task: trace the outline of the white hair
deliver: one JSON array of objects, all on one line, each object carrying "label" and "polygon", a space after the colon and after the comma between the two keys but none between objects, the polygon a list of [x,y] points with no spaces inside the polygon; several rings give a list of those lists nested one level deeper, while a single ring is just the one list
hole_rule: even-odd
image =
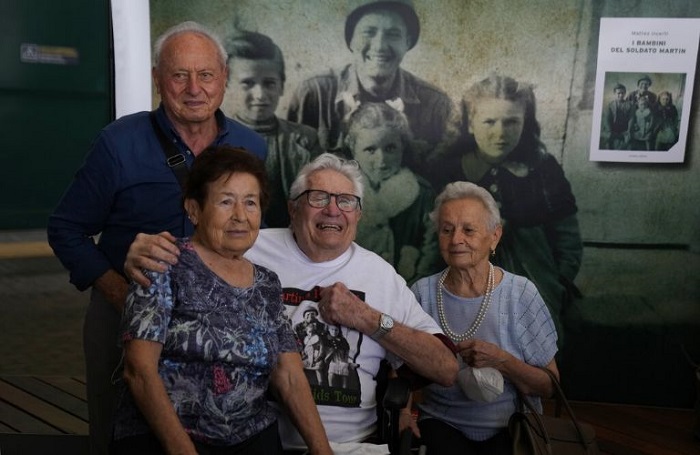
[{"label": "white hair", "polygon": [[322,154],[311,162],[302,167],[290,188],[289,197],[290,201],[296,199],[300,194],[308,189],[308,179],[310,175],[318,171],[328,169],[336,171],[347,178],[352,182],[355,195],[361,198],[363,197],[363,178],[357,161],[344,159],[327,152]]},{"label": "white hair", "polygon": [[448,184],[440,194],[436,197],[433,211],[429,215],[431,221],[437,226],[439,213],[441,206],[446,202],[453,200],[470,198],[479,200],[483,204],[487,211],[488,215],[486,223],[490,231],[495,230],[497,226],[501,224],[500,212],[495,200],[487,190],[470,182],[457,181]]},{"label": "white hair", "polygon": [[198,22],[192,21],[185,21],[168,29],[156,39],[153,48],[153,65],[156,69],[159,66],[161,53],[166,41],[175,36],[185,33],[192,33],[200,35],[210,40],[217,48],[222,66],[225,66],[228,58],[228,55],[223,44],[221,38],[212,31]]}]

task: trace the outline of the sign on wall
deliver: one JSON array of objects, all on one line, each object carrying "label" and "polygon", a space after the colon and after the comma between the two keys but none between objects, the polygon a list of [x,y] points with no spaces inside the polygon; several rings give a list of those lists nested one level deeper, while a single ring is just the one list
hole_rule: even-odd
[{"label": "sign on wall", "polygon": [[700,19],[601,18],[596,85],[590,153],[591,161],[679,163],[684,161],[700,30]]}]

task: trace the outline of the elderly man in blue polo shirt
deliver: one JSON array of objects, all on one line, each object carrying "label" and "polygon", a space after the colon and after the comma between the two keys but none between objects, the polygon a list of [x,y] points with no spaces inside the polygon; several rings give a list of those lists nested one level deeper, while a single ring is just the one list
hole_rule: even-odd
[{"label": "elderly man in blue polo shirt", "polygon": [[[161,97],[161,105],[153,113],[141,112],[120,118],[103,129],[48,222],[48,239],[56,255],[70,272],[70,281],[81,291],[92,287],[91,297],[84,324],[84,343],[90,428],[90,455],[107,454],[111,433],[114,397],[112,376],[122,354],[117,344],[117,330],[128,289],[123,267],[127,250],[137,233],[167,231],[178,237],[192,234],[193,229],[182,208],[180,183],[171,169],[159,137],[170,147],[175,146],[174,156],[188,168],[196,155],[209,146],[226,144],[245,148],[263,160],[268,152],[264,140],[250,129],[224,116],[220,108],[224,95],[228,73],[226,65],[227,55],[219,38],[196,22],[185,22],[167,30],[154,44],[153,81]],[[99,241],[92,240],[99,234]]]},{"label": "elderly man in blue polo shirt", "polygon": [[412,1],[364,1],[350,12],[345,21],[345,41],[352,54],[352,62],[342,68],[331,70],[303,81],[290,101],[287,119],[317,128],[321,145],[326,151],[342,148],[344,123],[352,112],[363,102],[385,102],[404,113],[408,119],[416,145],[406,159],[406,163],[420,173],[421,154],[430,152],[436,144],[443,139],[447,120],[452,108],[451,100],[443,91],[399,67],[406,53],[417,44],[420,32],[420,22],[412,3]]}]

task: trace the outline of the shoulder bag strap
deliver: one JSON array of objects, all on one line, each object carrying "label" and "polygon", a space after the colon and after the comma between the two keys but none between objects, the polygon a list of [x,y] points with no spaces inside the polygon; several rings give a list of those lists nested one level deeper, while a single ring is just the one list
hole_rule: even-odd
[{"label": "shoulder bag strap", "polygon": [[166,157],[166,162],[176,177],[183,190],[187,177],[189,171],[186,165],[186,158],[168,138],[158,123],[154,110],[149,115],[153,128],[161,144],[162,150]]},{"label": "shoulder bag strap", "polygon": [[[570,419],[573,424],[580,441],[584,445],[586,444],[586,440],[572,409],[570,406],[556,377],[549,369],[542,367],[539,368],[544,371],[549,376],[554,388],[556,403],[556,409],[555,413],[556,417],[560,417],[562,405],[569,415]],[[524,395],[523,396],[519,390],[518,394],[521,399],[525,401],[526,406],[531,410],[533,410],[532,406]]]}]

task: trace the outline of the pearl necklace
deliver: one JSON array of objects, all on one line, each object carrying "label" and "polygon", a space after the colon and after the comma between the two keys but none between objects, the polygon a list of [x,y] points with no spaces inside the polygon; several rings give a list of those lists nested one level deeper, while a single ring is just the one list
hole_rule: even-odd
[{"label": "pearl necklace", "polygon": [[446,278],[449,271],[449,267],[444,271],[439,280],[437,286],[437,307],[441,326],[445,334],[454,342],[461,342],[473,337],[479,328],[485,318],[488,309],[490,305],[491,298],[494,287],[495,279],[494,266],[489,261],[489,272],[487,280],[487,286],[484,297],[482,301],[476,317],[474,321],[467,331],[462,334],[455,333],[449,326],[445,312],[442,294],[442,289]]}]

